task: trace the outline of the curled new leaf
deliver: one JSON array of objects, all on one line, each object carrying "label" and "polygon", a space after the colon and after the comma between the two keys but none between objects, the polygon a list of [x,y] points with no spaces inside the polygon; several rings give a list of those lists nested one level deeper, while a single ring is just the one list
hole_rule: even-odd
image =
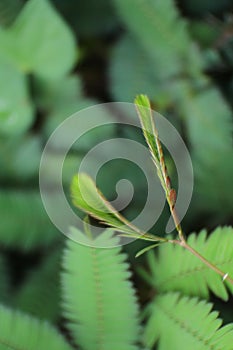
[{"label": "curled new leaf", "polygon": [[136,232],[130,227],[130,223],[116,211],[106,199],[103,195],[96,187],[94,182],[91,177],[84,173],[80,173],[73,178],[71,186],[71,194],[73,201],[74,205],[83,211],[104,223],[110,226],[115,228],[121,232],[127,232],[125,233]]},{"label": "curled new leaf", "polygon": [[115,231],[124,232],[124,236],[135,238],[144,238],[144,236],[146,240],[154,241],[159,240],[163,241],[166,240],[157,236],[151,235],[141,231],[133,225],[111,206],[111,205],[103,195],[96,187],[95,183],[86,173],[80,173],[74,177],[71,186],[71,194],[73,201],[74,205],[86,213],[106,224],[116,229]]}]

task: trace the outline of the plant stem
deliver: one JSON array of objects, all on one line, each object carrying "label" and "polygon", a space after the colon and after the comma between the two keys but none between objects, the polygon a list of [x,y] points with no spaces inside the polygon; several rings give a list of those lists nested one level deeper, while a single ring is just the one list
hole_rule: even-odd
[{"label": "plant stem", "polygon": [[181,240],[171,240],[168,242],[175,244],[176,244],[188,250],[189,251],[198,258],[207,266],[218,274],[224,279],[222,280],[226,280],[230,283],[233,284],[233,279],[226,273],[221,270],[216,266],[209,261],[204,257],[197,251],[188,244],[185,239]]},{"label": "plant stem", "polygon": [[[154,121],[151,107],[150,102],[147,96],[143,95],[139,95],[136,99],[136,107],[142,127],[145,138],[150,150],[152,157],[152,159],[157,169],[157,173],[162,187],[163,187],[168,205],[177,231],[179,239],[173,240],[168,240],[168,242],[179,245],[183,247],[189,251],[203,262],[207,266],[218,274],[222,277],[223,281],[226,280],[233,285],[233,279],[226,273],[221,270],[210,262],[187,243],[186,239],[181,226],[180,221],[175,208],[176,198],[176,192],[174,188],[172,188],[170,179],[167,171],[162,145],[159,138],[159,134]],[[150,139],[153,135],[155,143]],[[147,113],[149,109],[149,114]]]},{"label": "plant stem", "polygon": [[179,240],[172,240],[169,242],[177,244],[183,247],[189,251],[198,258],[207,266],[218,274],[223,278],[223,281],[226,280],[233,285],[233,279],[227,274],[229,273],[224,272],[221,270],[216,266],[209,261],[204,257],[197,251],[188,244],[186,240],[177,214],[169,198],[167,198],[171,214],[173,218],[174,223],[179,236]]},{"label": "plant stem", "polygon": [[185,236],[183,232],[182,228],[180,224],[180,221],[178,217],[177,213],[175,209],[170,202],[168,198],[167,200],[169,204],[170,211],[173,218],[173,220],[181,242],[185,242]]}]

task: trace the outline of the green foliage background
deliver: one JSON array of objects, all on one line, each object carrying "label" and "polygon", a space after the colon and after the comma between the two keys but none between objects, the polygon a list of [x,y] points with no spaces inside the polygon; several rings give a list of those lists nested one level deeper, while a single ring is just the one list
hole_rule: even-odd
[{"label": "green foliage background", "polygon": [[[135,94],[144,93],[150,97],[154,109],[166,116],[177,128],[187,144],[193,161],[195,184],[192,202],[183,224],[185,232],[197,232],[205,228],[198,237],[193,233],[189,239],[215,261],[216,255],[220,256],[220,261],[231,273],[233,261],[232,243],[233,229],[224,227],[215,230],[211,239],[205,236],[218,226],[233,225],[233,197],[232,192],[233,164],[232,160],[233,32],[232,2],[215,0],[68,0],[1,0],[0,5],[0,303],[0,349],[16,349],[19,343],[22,349],[73,349],[78,345],[83,349],[147,349],[156,346],[160,349],[179,349],[184,343],[191,344],[189,349],[233,349],[233,335],[231,326],[215,332],[219,325],[210,323],[218,316],[210,314],[211,307],[200,299],[209,299],[219,311],[224,324],[233,320],[232,288],[226,290],[218,277],[201,269],[198,262],[189,260],[185,269],[181,269],[186,253],[172,247],[161,247],[158,256],[148,255],[149,269],[146,257],[135,259],[135,252],[145,243],[137,242],[113,252],[93,250],[66,241],[49,220],[41,202],[38,183],[38,173],[41,154],[47,139],[54,129],[72,113],[97,103],[116,101],[133,102]],[[114,196],[114,184],[123,175],[131,180],[137,190],[134,202],[126,212],[126,217],[134,216],[142,206],[146,187],[142,174],[129,166],[108,166],[97,184],[108,198]],[[75,167],[87,150],[103,138],[99,132],[88,135],[68,156],[64,165],[64,186],[68,189]],[[178,329],[185,317],[196,309],[203,313],[203,319],[211,318],[202,335],[197,332],[206,325],[197,322],[198,316],[193,320],[198,336],[192,340]],[[119,136],[141,139],[135,130],[110,128],[105,132],[105,137]],[[168,213],[166,209],[153,231],[163,234]],[[94,301],[100,294],[103,301],[103,310],[99,314]],[[139,317],[147,319],[145,331],[140,329]],[[130,260],[133,276],[129,276],[126,260]],[[161,312],[166,307],[174,311],[177,306],[177,314]],[[95,278],[95,265],[101,278],[97,284]],[[175,176],[175,172],[168,159],[170,174]],[[106,232],[108,239],[114,239],[110,230]],[[48,168],[52,182],[56,175]],[[178,320],[172,331],[171,319]],[[222,236],[223,240],[219,250],[215,250]],[[15,328],[15,339],[11,333],[11,327]],[[137,289],[137,302],[133,291]],[[112,321],[116,327],[108,328]],[[7,343],[12,336],[15,342]],[[200,345],[196,338],[204,340]],[[180,275],[188,278],[173,278]],[[104,319],[100,325],[100,314]],[[227,334],[221,343],[223,333]],[[205,247],[210,241],[210,249]],[[156,292],[160,297],[154,299]]]}]

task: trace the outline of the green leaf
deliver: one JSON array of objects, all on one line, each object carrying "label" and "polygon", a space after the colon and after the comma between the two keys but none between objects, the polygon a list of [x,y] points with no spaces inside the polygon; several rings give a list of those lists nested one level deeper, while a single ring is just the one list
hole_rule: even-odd
[{"label": "green leaf", "polygon": [[[173,291],[179,291],[187,295],[205,298],[209,298],[209,290],[223,300],[228,300],[227,287],[233,294],[233,286],[226,281],[223,282],[221,277],[188,251],[177,245],[167,244],[159,246],[158,253],[158,257],[151,251],[148,256],[148,260],[150,268],[150,275],[147,281],[150,280],[152,285],[160,292]],[[232,277],[233,275],[233,229],[230,227],[219,227],[207,237],[206,231],[202,231],[198,234],[193,234],[188,237],[188,244],[200,253],[208,260],[219,268],[227,273]]]},{"label": "green leaf", "polygon": [[141,47],[133,35],[125,34],[113,49],[111,57],[109,72],[110,86],[111,92],[116,101],[121,101],[132,102],[136,95],[142,92],[146,93],[152,100],[160,94],[160,85],[158,83],[158,78],[154,67],[154,63]]},{"label": "green leaf", "polygon": [[59,78],[50,80],[39,77],[35,77],[33,86],[35,93],[36,104],[45,109],[52,110],[62,108],[64,102],[66,105],[73,104],[78,100],[83,99],[82,93],[83,91],[81,79],[75,75],[68,75],[70,76],[60,77]]},{"label": "green leaf", "polygon": [[142,127],[143,133],[144,135],[151,152],[153,159],[159,161],[159,157],[157,148],[156,139],[158,137],[156,132],[152,113],[149,98],[145,95],[138,95],[135,100],[135,104]]},{"label": "green leaf", "polygon": [[136,232],[141,233],[135,226],[135,228],[122,216],[113,208],[100,191],[96,188],[95,184],[91,178],[87,174],[83,173],[79,173],[78,175],[74,176],[71,186],[71,193],[73,204],[86,213],[106,224],[113,227],[117,230],[121,232],[132,233]]},{"label": "green leaf", "polygon": [[43,206],[39,192],[35,191],[26,191],[0,190],[0,210],[1,214],[0,237],[0,243],[5,246],[16,247],[23,250],[36,249],[40,247],[45,247],[55,240],[62,239],[62,235],[59,233],[51,222]]},{"label": "green leaf", "polygon": [[[135,350],[139,348],[135,345],[139,339],[140,333],[138,307],[133,286],[129,280],[130,276],[129,267],[125,261],[127,256],[121,252],[121,247],[113,248],[97,248],[82,245],[69,240],[64,255],[63,266],[65,271],[62,275],[63,299],[64,314],[70,321],[68,326],[75,340],[84,350],[106,349],[117,350]],[[96,239],[99,241],[109,242],[109,246],[115,245],[116,237],[113,237],[113,230],[106,230]],[[86,239],[93,244],[93,241],[86,236]],[[98,242],[94,241],[94,246],[98,245]],[[83,234],[75,230],[77,234],[82,235]]]},{"label": "green leaf", "polygon": [[37,136],[33,136],[5,138],[0,139],[0,166],[2,170],[0,175],[0,179],[7,180],[8,184],[15,184],[15,182],[35,179],[37,180],[41,155],[41,146],[42,140]]},{"label": "green leaf", "polygon": [[181,297],[176,293],[170,293],[156,297],[154,301],[148,309],[149,313],[149,318],[145,328],[144,339],[146,345],[151,348],[159,339],[158,346],[158,350],[179,350],[183,348],[185,343],[185,349],[206,350],[232,350],[233,328],[233,323],[221,328],[222,320],[218,319],[218,315],[217,311],[211,312],[212,304],[200,301],[196,298]]},{"label": "green leaf", "polygon": [[41,322],[38,320],[20,312],[14,312],[4,306],[0,306],[0,327],[1,331],[0,338],[0,350],[40,350],[44,349],[57,350],[71,350],[72,348],[65,341],[55,328],[51,326],[48,322]]},{"label": "green leaf", "polygon": [[[92,100],[85,98],[77,98],[74,100],[66,99],[62,99],[53,108],[49,114],[44,126],[44,131],[46,136],[49,137],[56,128],[64,121],[73,114],[83,110],[94,105],[96,105],[95,104],[94,100]],[[60,144],[61,145],[62,144],[62,140],[61,139]]]},{"label": "green leaf", "polygon": [[149,98],[145,95],[138,95],[135,100],[135,104],[141,124],[144,136],[149,147],[150,152],[152,156],[152,159],[156,167],[158,176],[166,194],[168,190],[165,181],[164,177],[167,177],[166,168],[163,157],[163,153],[161,145],[159,138],[158,132],[155,125],[154,118],[151,108]]},{"label": "green leaf", "polygon": [[[141,239],[147,241],[153,242],[157,241],[157,236],[156,236],[152,234],[146,233],[142,235],[135,233],[121,233],[123,234],[119,234],[119,236],[124,237],[132,238],[132,237],[136,239]],[[165,238],[164,241],[166,241]]]},{"label": "green leaf", "polygon": [[74,36],[64,21],[52,6],[48,0],[30,0],[25,5],[13,25],[9,30],[9,38],[15,48],[9,53],[13,56],[14,60],[23,71],[29,72],[33,72],[38,75],[47,78],[57,78],[66,74],[74,65],[76,58],[76,46]]},{"label": "green leaf", "polygon": [[[64,121],[73,114],[83,110],[96,104],[97,102],[84,96],[81,81],[78,77],[73,75],[53,80],[39,79],[35,79],[36,100],[38,105],[44,110],[48,110],[48,116],[45,121],[43,128],[46,137],[50,137],[54,130]],[[90,138],[88,133],[82,137],[82,141],[78,140],[78,151],[88,148],[90,143],[96,142],[96,134],[98,139],[100,139],[100,133],[96,132],[96,128],[90,132]],[[113,124],[107,127],[112,130],[116,128]],[[59,140],[59,146],[60,148],[63,140]],[[72,149],[76,148],[76,143],[72,148]]]},{"label": "green leaf", "polygon": [[150,245],[144,248],[137,253],[135,257],[138,258],[136,257],[140,257],[140,256],[154,248],[159,246],[161,244],[159,243],[155,243],[157,244]]},{"label": "green leaf", "polygon": [[24,133],[31,125],[33,121],[34,117],[34,112],[33,107],[29,98],[26,77],[21,73],[12,65],[4,59],[0,57],[0,74],[1,78],[0,83],[0,91],[1,95],[0,102],[0,133],[9,136],[13,136]]}]

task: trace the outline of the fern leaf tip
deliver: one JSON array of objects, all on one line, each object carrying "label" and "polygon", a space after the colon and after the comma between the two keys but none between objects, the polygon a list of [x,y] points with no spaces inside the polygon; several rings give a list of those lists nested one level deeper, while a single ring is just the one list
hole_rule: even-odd
[{"label": "fern leaf tip", "polygon": [[150,101],[147,95],[139,94],[141,95],[137,95],[134,101],[135,105],[141,106],[147,108],[151,108],[150,103]]}]

